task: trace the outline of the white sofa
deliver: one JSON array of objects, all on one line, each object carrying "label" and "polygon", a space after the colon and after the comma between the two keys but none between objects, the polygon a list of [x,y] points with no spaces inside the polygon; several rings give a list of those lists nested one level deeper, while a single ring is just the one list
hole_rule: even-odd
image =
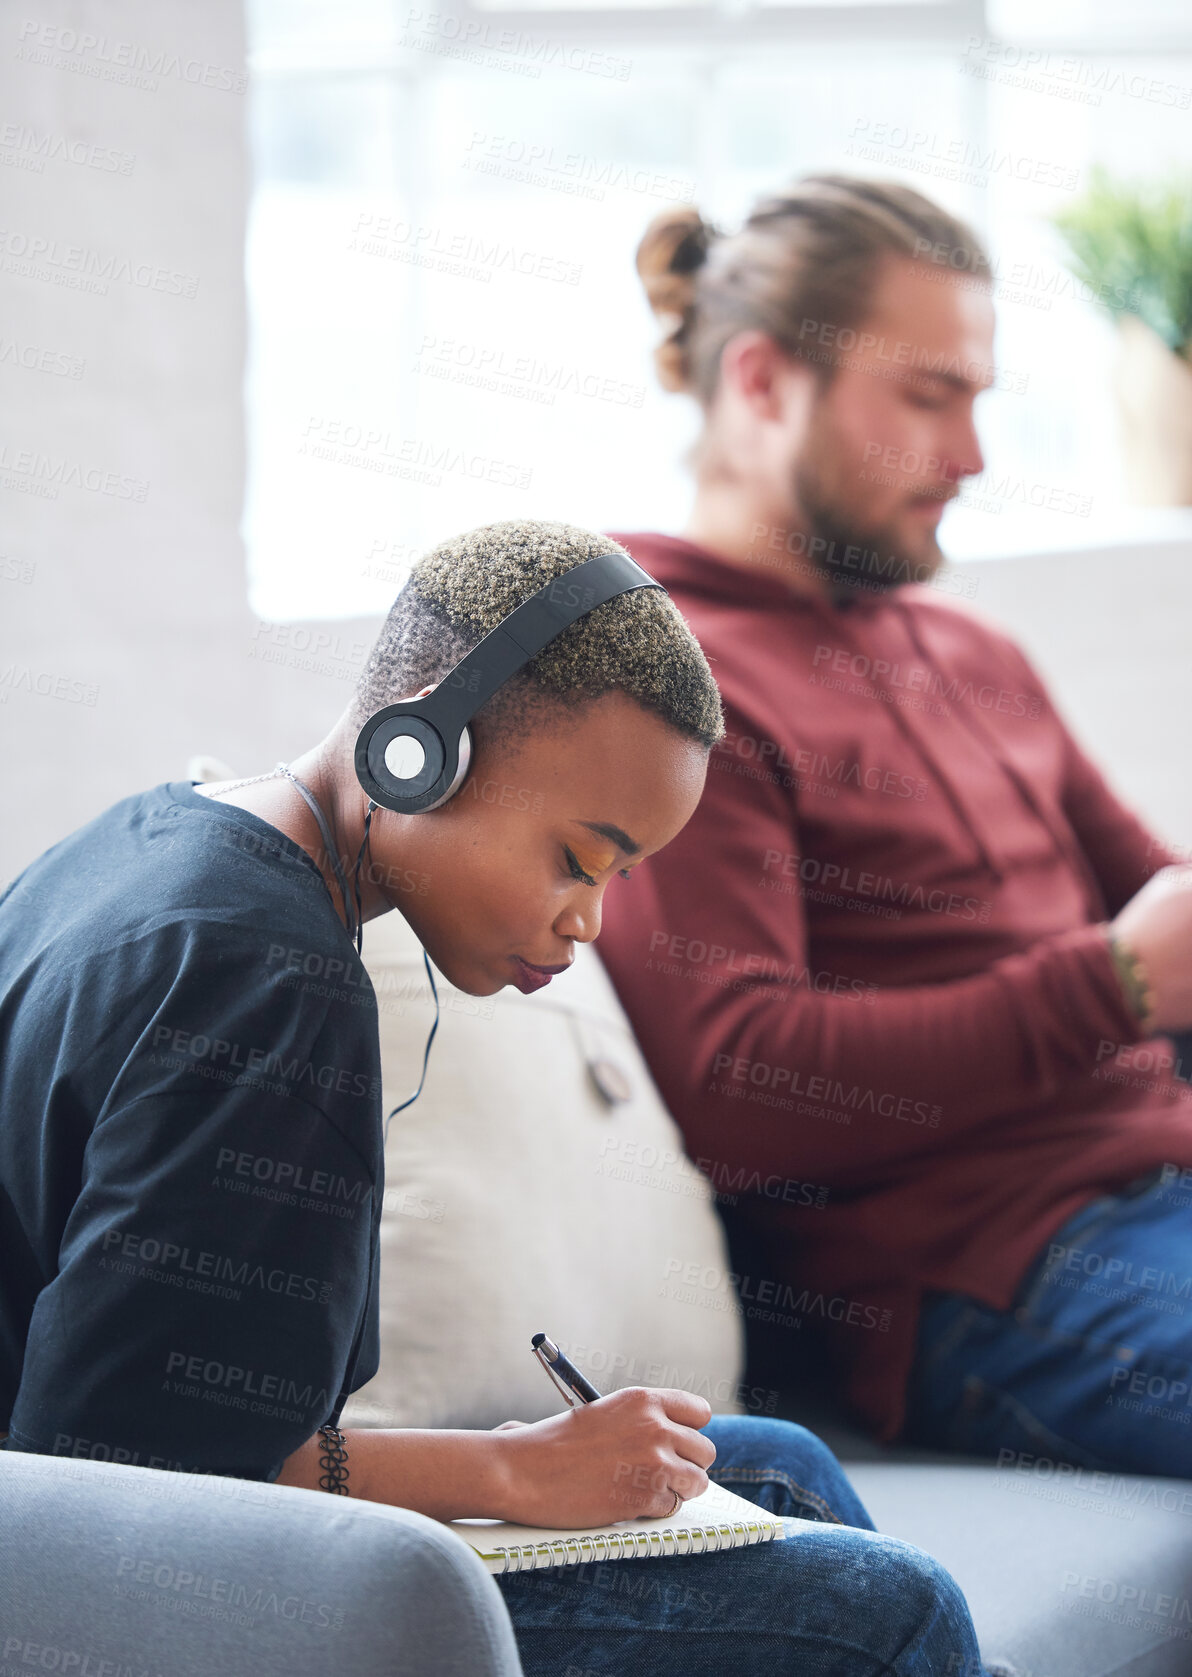
[{"label": "white sofa", "polygon": [[[724,1237],[705,1179],[684,1156],[681,1136],[658,1095],[604,969],[590,947],[578,946],[572,969],[529,998],[508,987],[491,999],[470,998],[437,977],[441,1012],[423,1093],[388,1126],[382,1236],[380,1372],[348,1404],[345,1425],[488,1427],[510,1417],[533,1422],[561,1407],[556,1391],[529,1350],[532,1333],[548,1332],[604,1392],[630,1384],[682,1387],[703,1394],[718,1414],[748,1410],[751,1394],[742,1387],[743,1338]],[[416,1088],[434,1010],[420,946],[400,913],[392,912],[365,926],[364,953],[378,998],[386,1104],[393,1106]],[[694,1265],[703,1278],[698,1309],[676,1299],[677,1282]]]}]

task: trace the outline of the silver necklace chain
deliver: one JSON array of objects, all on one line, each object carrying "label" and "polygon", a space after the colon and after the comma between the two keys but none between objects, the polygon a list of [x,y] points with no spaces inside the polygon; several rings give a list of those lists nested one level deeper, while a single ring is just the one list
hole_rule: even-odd
[{"label": "silver necklace chain", "polygon": [[247,777],[226,783],[215,790],[206,791],[205,795],[209,797],[216,797],[248,785],[259,783],[274,778],[284,773],[288,766],[280,763],[271,771],[251,777]]}]

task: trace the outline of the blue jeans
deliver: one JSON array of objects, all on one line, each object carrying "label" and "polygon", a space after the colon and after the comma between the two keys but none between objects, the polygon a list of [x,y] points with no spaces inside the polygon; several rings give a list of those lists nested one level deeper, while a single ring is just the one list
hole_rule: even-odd
[{"label": "blue jeans", "polygon": [[982,1455],[1015,1452],[1098,1470],[1192,1478],[1192,1174],[1167,1165],[1087,1204],[1056,1231],[1020,1284],[1010,1311],[997,1311],[959,1292],[927,1294],[909,1386],[905,1440]]},{"label": "blue jeans", "polygon": [[891,1672],[903,1677],[984,1677],[966,1601],[948,1572],[919,1548],[879,1535],[828,1447],[801,1426],[777,1419],[714,1417],[704,1430],[718,1449],[709,1477],[773,1513],[818,1522],[812,1527],[788,1527],[788,1539],[706,1556],[590,1563],[497,1577],[511,1616],[526,1677],[792,1677],[872,1677]]}]

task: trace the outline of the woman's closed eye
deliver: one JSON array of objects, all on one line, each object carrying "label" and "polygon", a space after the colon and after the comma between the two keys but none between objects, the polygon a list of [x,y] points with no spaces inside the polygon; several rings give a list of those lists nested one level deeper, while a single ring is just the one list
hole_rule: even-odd
[{"label": "woman's closed eye", "polygon": [[564,844],[563,848],[568,864],[568,869],[572,877],[590,886],[595,884],[595,878],[585,870],[569,847]]},{"label": "woman's closed eye", "polygon": [[[594,876],[586,870],[569,846],[564,845],[563,849],[567,860],[568,870],[572,877],[590,886],[595,886],[596,880]],[[627,867],[618,870],[621,877],[628,877],[630,871]]]}]

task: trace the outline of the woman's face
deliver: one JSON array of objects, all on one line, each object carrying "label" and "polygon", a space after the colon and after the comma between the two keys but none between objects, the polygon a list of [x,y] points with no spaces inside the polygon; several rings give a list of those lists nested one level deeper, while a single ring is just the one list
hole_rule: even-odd
[{"label": "woman's face", "polygon": [[371,828],[369,876],[387,903],[401,911],[436,965],[454,986],[476,996],[492,995],[509,983],[527,993],[550,981],[547,969],[562,970],[572,962],[575,942],[591,942],[600,930],[603,892],[618,876],[673,839],[693,813],[702,791],[708,758],[705,749],[619,691],[534,726],[520,741],[515,734],[486,747],[478,741],[468,776],[459,792],[440,809],[409,817],[377,810]]}]

